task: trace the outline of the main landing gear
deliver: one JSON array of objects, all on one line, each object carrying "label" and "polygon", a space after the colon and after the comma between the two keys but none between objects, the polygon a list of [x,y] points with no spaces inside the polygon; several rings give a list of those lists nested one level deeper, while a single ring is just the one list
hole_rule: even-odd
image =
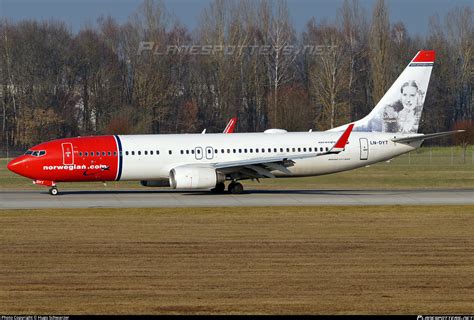
[{"label": "main landing gear", "polygon": [[225,189],[225,185],[222,181],[222,183],[218,183],[215,188],[211,189],[211,192],[220,194],[223,193],[224,193]]},{"label": "main landing gear", "polygon": [[240,194],[242,193],[244,189],[242,184],[234,181],[230,183],[228,187],[228,191],[232,194]]},{"label": "main landing gear", "polygon": [[53,187],[49,189],[49,194],[54,196],[58,195],[59,192],[56,186]]},{"label": "main landing gear", "polygon": [[[229,193],[234,194],[240,194],[242,193],[244,189],[241,183],[233,181],[229,184],[228,189]],[[223,183],[218,183],[215,188],[214,188],[210,190],[212,193],[216,193],[221,194],[225,192],[225,184]]]}]

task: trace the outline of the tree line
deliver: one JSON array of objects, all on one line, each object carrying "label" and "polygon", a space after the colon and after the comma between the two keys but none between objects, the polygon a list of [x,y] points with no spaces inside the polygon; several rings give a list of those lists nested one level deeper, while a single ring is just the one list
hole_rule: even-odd
[{"label": "tree line", "polygon": [[214,0],[203,10],[198,26],[191,31],[171,14],[161,1],[145,0],[125,23],[119,23],[110,17],[101,17],[94,26],[86,26],[74,34],[67,26],[65,21],[47,21],[25,20],[14,23],[6,19],[0,21],[0,140],[3,146],[22,148],[55,138],[84,135],[111,134],[201,132],[205,127],[208,132],[221,132],[230,117],[238,116],[237,132],[262,131],[270,127],[286,129],[290,131],[323,130],[363,117],[371,110],[418,50],[435,49],[437,56],[428,91],[420,131],[431,132],[453,129],[458,121],[472,121],[474,100],[472,96],[474,35],[472,7],[460,7],[430,18],[428,35],[410,35],[402,22],[390,22],[388,5],[382,0],[375,1],[373,8],[363,8],[356,0],[344,2],[333,20],[309,20],[301,33],[296,32],[285,0]]}]

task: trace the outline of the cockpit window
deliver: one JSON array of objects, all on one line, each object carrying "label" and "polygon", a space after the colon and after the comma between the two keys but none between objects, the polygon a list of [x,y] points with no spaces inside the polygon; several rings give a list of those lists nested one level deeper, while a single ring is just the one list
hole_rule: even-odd
[{"label": "cockpit window", "polygon": [[45,155],[46,153],[46,151],[44,150],[35,151],[31,150],[29,150],[25,152],[25,155],[30,155],[36,157],[40,157]]}]

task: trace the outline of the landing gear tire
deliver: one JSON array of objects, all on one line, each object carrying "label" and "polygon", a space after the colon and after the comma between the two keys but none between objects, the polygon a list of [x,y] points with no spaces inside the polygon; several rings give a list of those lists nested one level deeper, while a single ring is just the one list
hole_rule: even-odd
[{"label": "landing gear tire", "polygon": [[215,188],[211,189],[211,192],[216,193],[223,193],[225,190],[225,184],[223,183],[218,183]]},{"label": "landing gear tire", "polygon": [[244,189],[242,184],[237,182],[233,182],[229,185],[228,189],[231,194],[240,194],[242,193]]},{"label": "landing gear tire", "polygon": [[55,187],[53,187],[49,189],[50,196],[51,195],[56,196],[59,192],[57,188]]}]

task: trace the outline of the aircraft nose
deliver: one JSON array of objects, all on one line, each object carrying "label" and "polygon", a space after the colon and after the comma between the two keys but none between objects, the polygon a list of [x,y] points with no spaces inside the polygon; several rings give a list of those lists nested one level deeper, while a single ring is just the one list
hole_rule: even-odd
[{"label": "aircraft nose", "polygon": [[7,167],[8,169],[9,170],[15,173],[20,175],[24,175],[25,170],[27,169],[25,164],[25,160],[23,157],[19,157],[19,158],[14,159],[8,163]]}]

